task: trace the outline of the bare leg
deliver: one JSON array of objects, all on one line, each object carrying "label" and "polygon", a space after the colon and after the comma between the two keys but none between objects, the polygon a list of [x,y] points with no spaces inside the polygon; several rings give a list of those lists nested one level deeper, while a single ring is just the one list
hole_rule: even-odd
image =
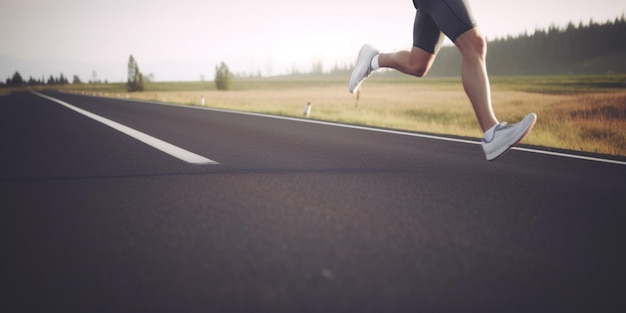
[{"label": "bare leg", "polygon": [[409,75],[420,77],[426,75],[435,59],[435,55],[414,46],[411,51],[401,51],[399,52],[386,54],[382,53],[379,56],[379,65],[382,67],[395,69]]},{"label": "bare leg", "polygon": [[[498,121],[494,114],[491,101],[490,86],[485,63],[486,55],[486,43],[484,38],[476,28],[474,28],[460,36],[455,43],[462,55],[463,60],[462,65],[462,80],[465,91],[473,107],[476,117],[483,132],[485,132],[498,123]],[[425,76],[437,56],[417,47],[413,47],[411,51],[402,51],[394,53],[384,54],[379,54],[379,64],[381,67],[392,68],[407,74],[419,77]]]},{"label": "bare leg", "polygon": [[486,68],[486,43],[484,38],[476,28],[474,28],[460,36],[455,43],[462,55],[462,80],[465,91],[472,104],[476,117],[484,133],[499,122],[498,121],[493,111],[490,90],[490,85]]}]

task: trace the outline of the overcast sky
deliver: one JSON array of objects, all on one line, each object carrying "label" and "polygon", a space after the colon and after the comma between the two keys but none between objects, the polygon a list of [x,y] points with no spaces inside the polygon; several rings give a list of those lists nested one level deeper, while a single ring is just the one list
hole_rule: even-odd
[{"label": "overcast sky", "polygon": [[[26,78],[63,74],[69,78],[76,74],[84,81],[89,80],[95,70],[100,80],[125,81],[127,72],[126,67],[129,55],[133,54],[144,74],[152,73],[158,81],[199,80],[202,74],[208,81],[213,79],[215,64],[225,61],[233,72],[259,73],[275,75],[287,73],[293,69],[308,71],[314,59],[322,61],[326,70],[337,64],[352,63],[362,43],[369,43],[383,51],[410,48],[412,43],[412,25],[415,11],[411,0],[319,0],[302,2],[290,0],[168,0],[119,0],[97,1],[75,0],[0,0],[0,80],[4,80],[17,70]],[[626,12],[626,0],[575,1],[571,0],[469,0],[480,28],[489,39],[547,28],[552,24],[563,27],[570,21],[587,23],[591,19],[597,22],[612,20]]]}]

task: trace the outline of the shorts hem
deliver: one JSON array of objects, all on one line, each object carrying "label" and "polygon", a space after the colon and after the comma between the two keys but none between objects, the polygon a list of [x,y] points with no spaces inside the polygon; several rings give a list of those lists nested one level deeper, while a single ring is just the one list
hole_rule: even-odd
[{"label": "shorts hem", "polygon": [[477,25],[475,22],[474,24],[468,25],[468,26],[457,33],[453,34],[453,36],[448,36],[449,39],[453,42],[454,42],[462,35],[468,31],[469,31],[477,27]]}]

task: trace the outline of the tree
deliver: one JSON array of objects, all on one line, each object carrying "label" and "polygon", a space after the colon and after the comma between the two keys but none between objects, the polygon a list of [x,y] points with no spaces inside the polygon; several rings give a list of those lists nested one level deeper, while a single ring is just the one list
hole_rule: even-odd
[{"label": "tree", "polygon": [[72,84],[82,84],[82,82],[79,77],[78,75],[74,75],[73,78]]},{"label": "tree", "polygon": [[36,79],[31,76],[28,81],[27,84],[31,86],[41,85],[44,83]]},{"label": "tree", "polygon": [[69,82],[67,78],[61,73],[57,82],[62,85],[69,84]]},{"label": "tree", "polygon": [[127,89],[129,92],[138,91],[144,91],[144,86],[143,82],[144,82],[143,76],[139,70],[138,64],[132,55],[130,55],[128,63],[128,72]]},{"label": "tree", "polygon": [[153,73],[151,73],[146,76],[143,76],[142,74],[143,80],[144,82],[148,82],[149,83],[154,81],[155,77]]},{"label": "tree", "polygon": [[90,80],[89,81],[90,84],[94,84],[99,83],[98,75],[97,74],[95,70],[92,71],[92,76]]},{"label": "tree", "polygon": [[215,84],[217,89],[220,90],[229,90],[230,88],[233,76],[228,67],[223,61],[219,66],[216,66],[215,73]]},{"label": "tree", "polygon": [[21,75],[16,71],[8,83],[9,86],[20,86],[24,84],[24,81]]}]

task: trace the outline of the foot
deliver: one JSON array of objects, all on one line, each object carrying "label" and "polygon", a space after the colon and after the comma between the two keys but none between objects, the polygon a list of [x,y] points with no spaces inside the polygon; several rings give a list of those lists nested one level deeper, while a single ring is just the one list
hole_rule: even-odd
[{"label": "foot", "polygon": [[375,55],[379,53],[378,51],[369,45],[365,45],[360,49],[356,65],[351,75],[349,82],[349,91],[353,94],[357,92],[362,82],[370,75],[373,70],[371,67],[371,62]]},{"label": "foot", "polygon": [[495,160],[510,150],[510,148],[516,145],[530,133],[537,119],[536,113],[529,113],[523,120],[518,123],[509,125],[505,122],[496,125],[486,132],[482,141],[482,146],[488,161]]}]

